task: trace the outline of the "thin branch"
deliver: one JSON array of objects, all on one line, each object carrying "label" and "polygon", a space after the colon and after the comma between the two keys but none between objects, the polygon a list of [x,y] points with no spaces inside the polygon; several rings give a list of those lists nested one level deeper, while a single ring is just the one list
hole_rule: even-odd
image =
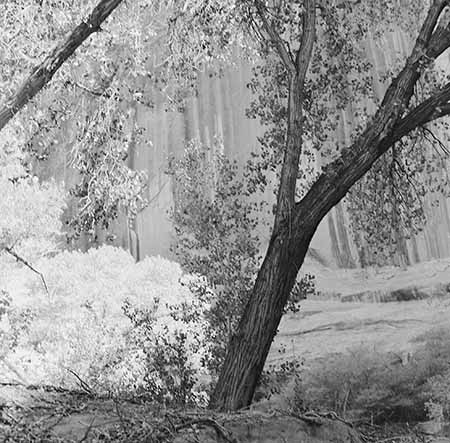
[{"label": "thin branch", "polygon": [[[412,179],[401,163],[396,159],[394,159],[394,163],[404,175],[404,176],[407,180],[411,186],[415,193],[417,198],[420,199],[421,197],[419,192],[417,189],[417,181],[415,184],[412,180]],[[402,174],[400,174],[400,172],[394,168],[394,172],[396,172],[399,177],[399,178],[403,178]]]},{"label": "thin branch", "polygon": [[48,296],[49,295],[49,291],[43,274],[33,267],[32,264],[17,254],[12,248],[8,247],[4,247],[4,250],[9,254],[14,257],[17,261],[22,263],[32,271],[38,275],[39,275],[41,279],[46,292]]},{"label": "thin branch", "polygon": [[269,36],[272,43],[275,47],[286,69],[290,75],[294,75],[296,70],[295,64],[293,59],[291,55],[286,47],[284,42],[281,37],[272,25],[268,20],[266,14],[265,8],[262,4],[260,0],[256,0],[255,4],[258,14],[262,20],[263,26],[265,30]]},{"label": "thin branch", "polygon": [[431,140],[423,134],[440,156],[441,154],[435,147],[435,142],[434,144],[435,141],[438,145],[447,156],[450,156],[450,151],[444,144],[429,128],[423,126],[422,130],[425,134],[425,132],[431,136],[433,140]]},{"label": "thin branch", "polygon": [[65,368],[67,371],[76,377],[80,384],[80,386],[84,391],[90,395],[93,395],[93,391],[87,382],[86,382],[74,371],[69,368]]},{"label": "thin branch", "polygon": [[91,421],[87,428],[85,433],[83,437],[79,440],[78,441],[77,443],[81,443],[87,440],[88,437],[93,427],[93,425],[96,419],[96,417],[94,416]]}]

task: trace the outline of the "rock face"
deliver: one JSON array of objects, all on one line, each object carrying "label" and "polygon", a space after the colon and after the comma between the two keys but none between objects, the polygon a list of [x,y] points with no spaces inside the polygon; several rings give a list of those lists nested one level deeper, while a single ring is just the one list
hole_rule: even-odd
[{"label": "rock face", "polygon": [[[295,417],[279,415],[252,415],[235,416],[223,425],[223,430],[231,432],[227,436],[229,442],[244,443],[361,443],[361,439],[355,430],[342,422],[336,420],[322,419],[320,424],[308,423]],[[198,441],[205,443],[220,443],[228,441],[211,427],[196,430],[186,431],[186,433],[177,437],[173,443],[192,443]]]},{"label": "rock face", "polygon": [[[170,245],[173,233],[167,211],[173,206],[172,182],[165,173],[168,156],[181,156],[185,141],[196,138],[207,144],[217,135],[223,138],[225,152],[243,164],[252,152],[258,148],[258,138],[264,131],[257,121],[248,119],[244,112],[253,99],[247,85],[251,78],[251,64],[237,56],[232,65],[225,69],[221,77],[211,76],[208,72],[200,73],[197,84],[198,96],[190,98],[182,112],[167,112],[161,98],[155,98],[154,110],[136,103],[134,117],[138,125],[146,129],[152,141],[152,145],[137,146],[129,151],[129,162],[134,168],[148,172],[148,194],[149,206],[139,215],[132,229],[123,220],[116,224],[115,231],[117,238],[116,244],[128,248],[138,258],[148,255],[170,256]],[[339,203],[327,216],[319,226],[311,245],[319,259],[331,267],[350,268],[359,264],[344,204]],[[450,220],[448,199],[441,199],[439,207],[428,209],[428,226],[418,237],[408,241],[407,252],[412,263],[450,256]],[[378,47],[374,41],[367,41],[366,49],[374,68],[374,84],[377,97],[382,97],[385,86],[380,82],[379,74],[395,64],[397,53],[406,53],[410,44],[399,32],[386,37],[385,48]],[[76,135],[73,130],[67,137],[65,150],[60,148],[41,171],[43,176],[54,176],[68,184],[74,184],[74,173],[66,166],[72,140]],[[342,117],[334,138],[348,143],[354,118],[351,109],[342,111]],[[272,190],[267,189],[264,199],[270,203],[274,198]],[[268,239],[268,229],[262,229],[260,235],[264,244]]]}]

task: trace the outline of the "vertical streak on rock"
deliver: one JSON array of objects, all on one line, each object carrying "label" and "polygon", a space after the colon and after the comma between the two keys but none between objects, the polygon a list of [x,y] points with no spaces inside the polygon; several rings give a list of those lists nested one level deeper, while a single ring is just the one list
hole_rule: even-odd
[{"label": "vertical streak on rock", "polygon": [[333,217],[334,209],[327,215],[329,230],[330,239],[331,239],[332,254],[338,267],[343,267],[342,257],[338,240],[335,226]]},{"label": "vertical streak on rock", "polygon": [[343,205],[340,201],[336,206],[336,220],[337,230],[341,247],[341,261],[344,268],[354,268],[355,264],[351,252],[350,245],[346,226]]}]

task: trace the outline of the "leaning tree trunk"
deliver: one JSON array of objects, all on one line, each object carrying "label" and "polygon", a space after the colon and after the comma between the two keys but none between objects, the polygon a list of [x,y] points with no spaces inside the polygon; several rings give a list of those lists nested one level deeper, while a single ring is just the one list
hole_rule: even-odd
[{"label": "leaning tree trunk", "polygon": [[306,254],[313,232],[304,232],[301,240],[295,244],[290,240],[288,230],[272,237],[265,259],[258,275],[251,300],[247,307],[238,327],[238,334],[233,336],[230,343],[226,362],[220,375],[211,406],[225,410],[237,410],[250,404],[272,342],[277,330],[288,297],[296,280],[296,276]]},{"label": "leaning tree trunk", "polygon": [[124,0],[101,0],[86,20],[81,22],[69,35],[64,42],[55,47],[42,63],[34,68],[32,72],[19,89],[13,96],[8,99],[6,103],[0,111],[0,132],[4,127],[44,86],[49,83],[53,76],[62,65],[91,34],[100,31],[100,26],[117,7]]}]

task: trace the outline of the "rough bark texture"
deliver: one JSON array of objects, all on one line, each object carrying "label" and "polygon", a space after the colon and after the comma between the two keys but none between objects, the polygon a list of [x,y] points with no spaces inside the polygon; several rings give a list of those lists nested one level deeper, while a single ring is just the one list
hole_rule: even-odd
[{"label": "rough bark texture", "polygon": [[40,65],[36,66],[17,92],[13,96],[8,99],[6,103],[0,111],[0,130],[45,86],[49,83],[53,76],[62,65],[91,34],[100,31],[100,26],[123,0],[101,0],[87,19],[81,23],[72,31],[64,42],[57,46],[53,50]]},{"label": "rough bark texture", "polygon": [[[431,5],[413,49],[403,69],[390,85],[379,108],[365,130],[353,144],[344,150],[339,158],[328,165],[303,199],[291,207],[291,201],[294,184],[289,180],[299,163],[289,163],[296,160],[293,139],[297,143],[298,137],[288,130],[275,225],[267,252],[236,334],[230,342],[227,355],[210,406],[225,410],[233,410],[248,406],[251,402],[256,385],[264,365],[270,346],[275,335],[287,300],[305,256],[311,239],[321,220],[345,195],[353,184],[367,172],[375,161],[403,136],[416,127],[444,114],[443,108],[449,99],[450,89],[449,85],[404,116],[425,63],[438,57],[450,44],[450,26],[435,26],[447,2],[442,0],[435,0]],[[300,106],[300,110],[291,106],[295,92],[301,100],[302,85],[297,85],[298,91],[290,87],[290,114],[294,111],[301,115],[301,102],[295,104]],[[296,120],[297,115],[289,115],[289,123]]]}]

